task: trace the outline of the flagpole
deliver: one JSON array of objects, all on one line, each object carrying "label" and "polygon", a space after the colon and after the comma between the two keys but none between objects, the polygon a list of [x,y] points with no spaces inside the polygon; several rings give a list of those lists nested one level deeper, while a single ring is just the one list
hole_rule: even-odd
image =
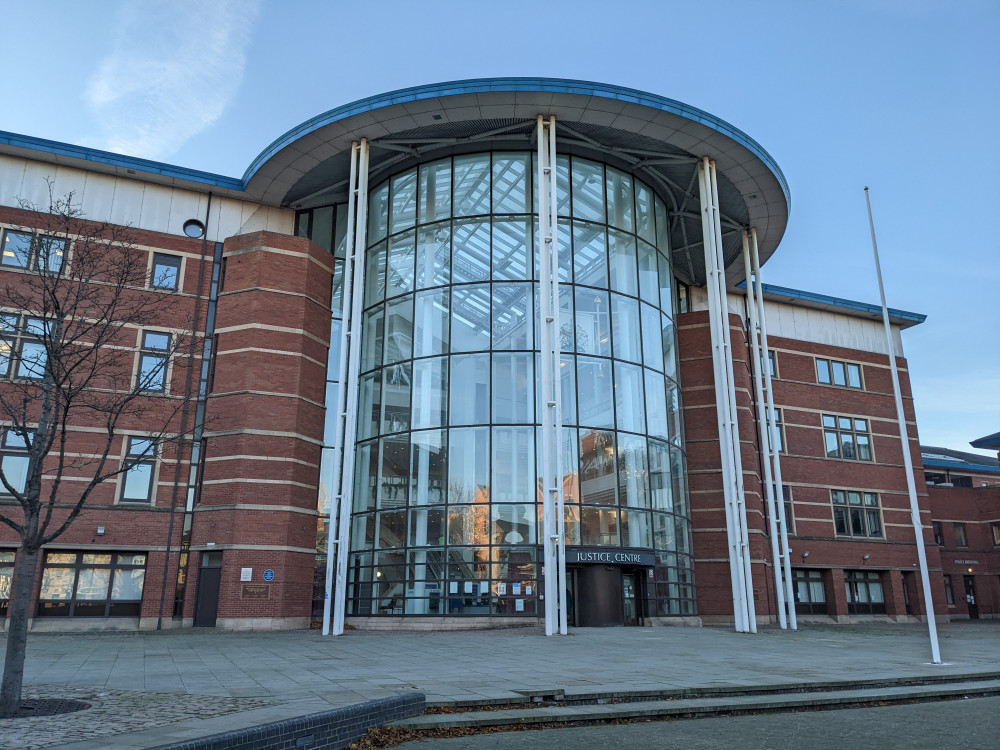
[{"label": "flagpole", "polygon": [[934,664],[941,664],[934,609],[928,571],[924,537],[914,479],[907,424],[905,418],[896,362],[895,348],[892,336],[878,253],[868,187],[865,186],[865,193],[876,271],[882,307],[882,313],[887,345],[904,464],[911,511],[911,519],[914,530],[929,634],[931,644],[932,660]]}]

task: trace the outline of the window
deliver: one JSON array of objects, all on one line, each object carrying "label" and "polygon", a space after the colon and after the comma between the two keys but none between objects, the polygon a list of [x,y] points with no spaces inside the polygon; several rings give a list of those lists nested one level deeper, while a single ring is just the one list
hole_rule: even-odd
[{"label": "window", "polygon": [[883,591],[879,573],[872,571],[855,571],[847,570],[845,574],[845,580],[846,594],[849,614],[885,614],[885,605]]},{"label": "window", "polygon": [[946,597],[946,601],[949,606],[955,606],[955,601],[952,583],[952,577],[948,574],[944,574],[943,578]]},{"label": "window", "polygon": [[943,546],[943,530],[941,522],[936,521],[932,521],[932,526],[934,537],[935,544],[939,546]]},{"label": "window", "polygon": [[154,441],[144,438],[131,437],[127,439],[128,445],[127,454],[124,461],[134,464],[124,472],[123,490],[121,497],[121,502],[148,502],[152,499],[153,479],[156,455],[156,447]]},{"label": "window", "polygon": [[875,538],[882,538],[883,534],[878,496],[876,493],[844,490],[831,490],[836,535]]},{"label": "window", "polygon": [[[9,484],[19,492],[23,492],[26,480],[29,464],[28,449],[30,440],[34,437],[32,432],[27,433],[27,441],[12,428],[5,428],[3,432],[3,438],[0,444],[0,465]],[[9,494],[6,488],[0,482],[0,494],[4,495]]]},{"label": "window", "polygon": [[817,379],[818,383],[858,389],[862,389],[861,365],[835,360],[816,358]]},{"label": "window", "polygon": [[792,497],[790,488],[786,485],[782,485],[782,495],[786,525],[786,530],[789,535],[794,534],[794,521]]},{"label": "window", "polygon": [[10,549],[0,550],[0,619],[6,618],[8,613],[8,606],[12,591],[12,583],[15,555],[15,551]]},{"label": "window", "polygon": [[1000,546],[1000,522],[992,522],[991,525],[993,540],[993,546]]},{"label": "window", "polygon": [[966,523],[954,523],[955,542],[957,547],[967,547],[966,527]]},{"label": "window", "polygon": [[50,236],[9,230],[4,233],[2,254],[0,254],[0,265],[18,268],[46,271],[57,273],[61,270],[66,248],[66,240]]},{"label": "window", "polygon": [[868,420],[836,415],[828,415],[824,414],[822,418],[824,431],[825,448],[827,457],[868,461],[872,461],[871,439],[869,433],[869,425]]},{"label": "window", "polygon": [[61,552],[46,552],[37,609],[38,616],[103,617],[138,616],[140,612],[146,561],[146,555],[141,553]]},{"label": "window", "polygon": [[181,257],[155,253],[153,257],[153,267],[150,282],[150,287],[167,290],[177,290],[179,286],[181,262]]},{"label": "window", "polygon": [[0,313],[0,377],[10,377],[37,379],[42,379],[45,374],[48,353],[45,337],[49,330],[47,322],[41,318],[13,313]]},{"label": "window", "polygon": [[772,378],[776,378],[777,374],[776,351],[769,349],[768,352],[768,368],[769,373]]},{"label": "window", "polygon": [[795,589],[795,606],[797,614],[826,614],[828,610],[826,600],[823,573],[819,570],[793,569],[792,572]]},{"label": "window", "polygon": [[774,408],[774,415],[775,423],[774,430],[774,434],[777,444],[777,448],[778,452],[785,453],[783,434],[782,409]]},{"label": "window", "polygon": [[166,390],[167,374],[167,353],[170,347],[170,334],[151,331],[142,331],[142,338],[138,379],[138,385],[142,390],[162,392]]}]

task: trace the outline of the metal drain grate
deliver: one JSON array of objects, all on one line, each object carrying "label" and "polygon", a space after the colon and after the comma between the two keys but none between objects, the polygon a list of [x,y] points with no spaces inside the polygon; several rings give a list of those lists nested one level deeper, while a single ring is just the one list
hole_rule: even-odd
[{"label": "metal drain grate", "polygon": [[31,699],[22,701],[20,708],[11,718],[22,718],[51,716],[70,713],[90,708],[91,704],[76,700],[52,699]]}]

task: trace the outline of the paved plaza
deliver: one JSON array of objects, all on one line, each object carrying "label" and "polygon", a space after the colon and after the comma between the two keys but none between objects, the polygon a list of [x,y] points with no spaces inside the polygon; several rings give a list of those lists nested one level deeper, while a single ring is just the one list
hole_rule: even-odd
[{"label": "paved plaza", "polygon": [[[82,750],[138,748],[225,731],[411,691],[425,692],[429,703],[521,697],[521,690],[562,690],[566,693],[623,692],[730,686],[763,686],[789,683],[1000,672],[1000,622],[952,623],[939,628],[944,665],[931,665],[926,627],[914,625],[807,626],[796,632],[767,628],[754,636],[713,628],[574,629],[569,636],[547,638],[537,629],[440,633],[350,632],[341,637],[325,637],[316,631],[233,633],[199,630],[134,633],[31,635],[26,666],[26,693],[42,697],[85,698],[99,708],[59,717],[0,721],[0,748],[26,748],[30,737],[44,736],[44,745],[33,739],[31,746]],[[176,696],[195,696],[198,701],[178,700]]]}]

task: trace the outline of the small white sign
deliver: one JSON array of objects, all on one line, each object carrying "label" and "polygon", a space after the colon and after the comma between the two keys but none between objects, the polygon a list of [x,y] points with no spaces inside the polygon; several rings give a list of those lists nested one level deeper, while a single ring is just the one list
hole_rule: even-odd
[{"label": "small white sign", "polygon": [[479,594],[483,595],[488,593],[488,588],[489,586],[488,581],[480,581]]},{"label": "small white sign", "polygon": [[240,573],[240,582],[248,582],[252,581],[252,577],[253,569],[249,567],[242,567]]},{"label": "small white sign", "polygon": [[526,585],[525,588],[525,594],[530,597],[532,594],[532,586],[530,585]]},{"label": "small white sign", "polygon": [[512,585],[512,594],[515,596],[520,596],[521,592],[522,586],[520,582],[514,582]]},{"label": "small white sign", "polygon": [[515,612],[524,612],[524,599],[515,599]]},{"label": "small white sign", "polygon": [[464,594],[472,594],[474,591],[474,581],[464,581]]},{"label": "small white sign", "polygon": [[506,582],[497,582],[497,596],[506,596]]},{"label": "small white sign", "polygon": [[458,581],[450,581],[449,584],[449,594],[458,594]]}]

